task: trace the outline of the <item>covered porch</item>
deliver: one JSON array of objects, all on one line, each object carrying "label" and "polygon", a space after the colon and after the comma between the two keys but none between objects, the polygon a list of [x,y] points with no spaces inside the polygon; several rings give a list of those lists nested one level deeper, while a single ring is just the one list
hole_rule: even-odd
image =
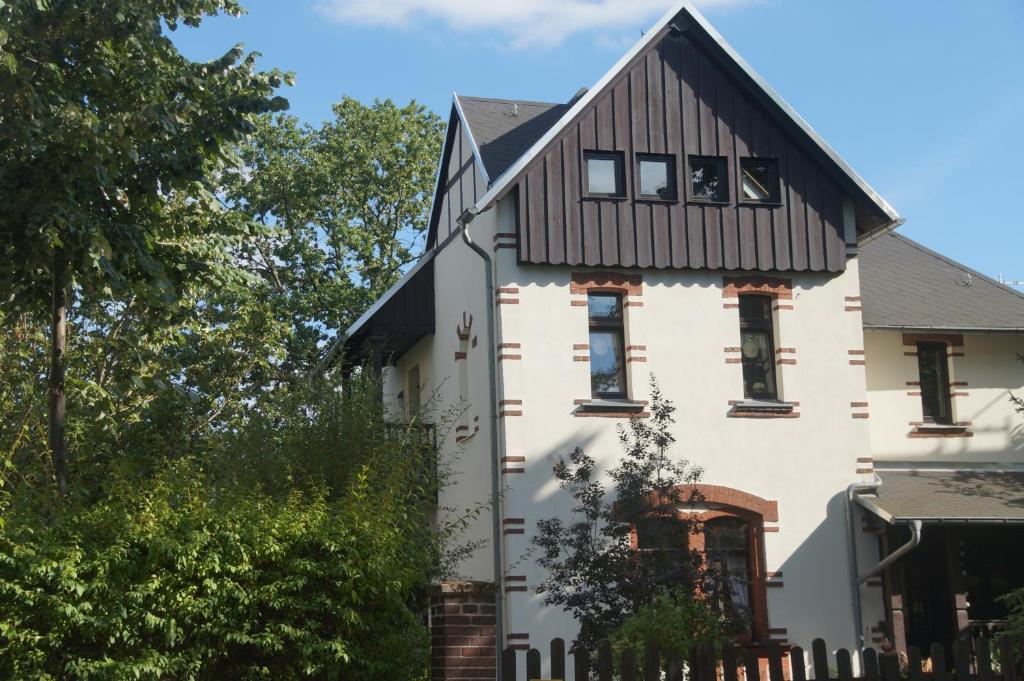
[{"label": "covered porch", "polygon": [[999,597],[1024,585],[1024,470],[880,470],[881,483],[875,491],[854,496],[878,531],[881,556],[900,555],[881,572],[885,606],[887,642],[903,657],[911,645],[925,652],[932,643],[942,644],[948,652],[957,638],[988,637],[1003,626],[1008,610]]}]

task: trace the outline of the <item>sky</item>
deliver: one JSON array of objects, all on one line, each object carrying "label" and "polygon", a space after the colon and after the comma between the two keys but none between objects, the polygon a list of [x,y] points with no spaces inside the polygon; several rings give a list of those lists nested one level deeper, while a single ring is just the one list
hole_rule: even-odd
[{"label": "sky", "polygon": [[[695,4],[733,47],[824,137],[835,150],[907,220],[900,232],[989,276],[1024,281],[1024,34],[1024,0],[698,0]],[[237,43],[262,54],[259,66],[295,72],[296,84],[280,93],[291,101],[291,113],[314,125],[331,117],[331,105],[346,95],[368,102],[388,98],[402,104],[414,99],[447,119],[453,93],[560,102],[596,82],[675,0],[241,0],[249,13],[240,18],[216,17],[196,29],[180,28],[171,37],[192,60],[214,60]]]}]

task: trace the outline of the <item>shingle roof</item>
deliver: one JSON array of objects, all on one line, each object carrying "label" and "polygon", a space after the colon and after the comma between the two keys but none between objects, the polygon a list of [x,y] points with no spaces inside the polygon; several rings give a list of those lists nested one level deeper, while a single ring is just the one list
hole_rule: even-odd
[{"label": "shingle roof", "polygon": [[474,97],[457,95],[457,99],[473,137],[476,142],[489,177],[492,181],[499,176],[520,157],[557,122],[572,104],[563,104],[518,100]]},{"label": "shingle roof", "polygon": [[1024,295],[978,272],[945,257],[901,235],[890,233],[862,245],[859,258],[864,327],[928,328],[1024,331]]},{"label": "shingle roof", "polygon": [[1024,521],[1024,473],[967,471],[948,472],[910,471],[890,472],[879,472],[882,483],[876,496],[859,496],[856,500],[891,523],[904,522],[915,519],[927,521],[974,522]]}]

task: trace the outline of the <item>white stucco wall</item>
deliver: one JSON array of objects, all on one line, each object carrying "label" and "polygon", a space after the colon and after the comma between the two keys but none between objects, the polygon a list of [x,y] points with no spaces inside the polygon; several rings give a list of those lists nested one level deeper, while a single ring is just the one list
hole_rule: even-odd
[{"label": "white stucco wall", "polygon": [[952,398],[953,421],[969,422],[973,437],[908,438],[912,423],[922,420],[921,397],[908,394],[920,389],[906,384],[919,380],[917,357],[903,354],[913,348],[903,347],[902,332],[896,331],[869,330],[864,333],[867,368],[867,383],[871,417],[871,452],[876,460],[911,461],[957,464],[992,462],[1024,463],[1024,417],[1016,413],[1009,399],[1010,391],[1024,396],[1024,363],[1017,360],[1017,354],[1024,351],[1024,337],[1013,335],[969,333],[964,335],[964,348],[952,348],[964,355],[950,358],[950,381],[967,384],[954,389],[959,395]]}]

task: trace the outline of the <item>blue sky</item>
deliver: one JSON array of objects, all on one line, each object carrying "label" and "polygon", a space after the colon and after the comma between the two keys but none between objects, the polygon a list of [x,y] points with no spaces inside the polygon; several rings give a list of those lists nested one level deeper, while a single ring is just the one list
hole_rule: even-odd
[{"label": "blue sky", "polygon": [[[1024,18],[1023,0],[703,0],[696,4],[723,35],[841,155],[908,220],[901,232],[988,275],[1024,280]],[[566,101],[580,86],[591,86],[672,3],[668,0],[243,0],[247,16],[209,20],[198,29],[178,29],[173,39],[190,58],[207,60],[221,55],[237,42],[263,54],[260,65],[296,72],[296,85],[281,92],[290,100],[292,113],[313,124],[330,117],[330,106],[345,94],[363,100],[391,98],[402,104],[413,98],[447,117],[452,93],[554,101]]]}]

